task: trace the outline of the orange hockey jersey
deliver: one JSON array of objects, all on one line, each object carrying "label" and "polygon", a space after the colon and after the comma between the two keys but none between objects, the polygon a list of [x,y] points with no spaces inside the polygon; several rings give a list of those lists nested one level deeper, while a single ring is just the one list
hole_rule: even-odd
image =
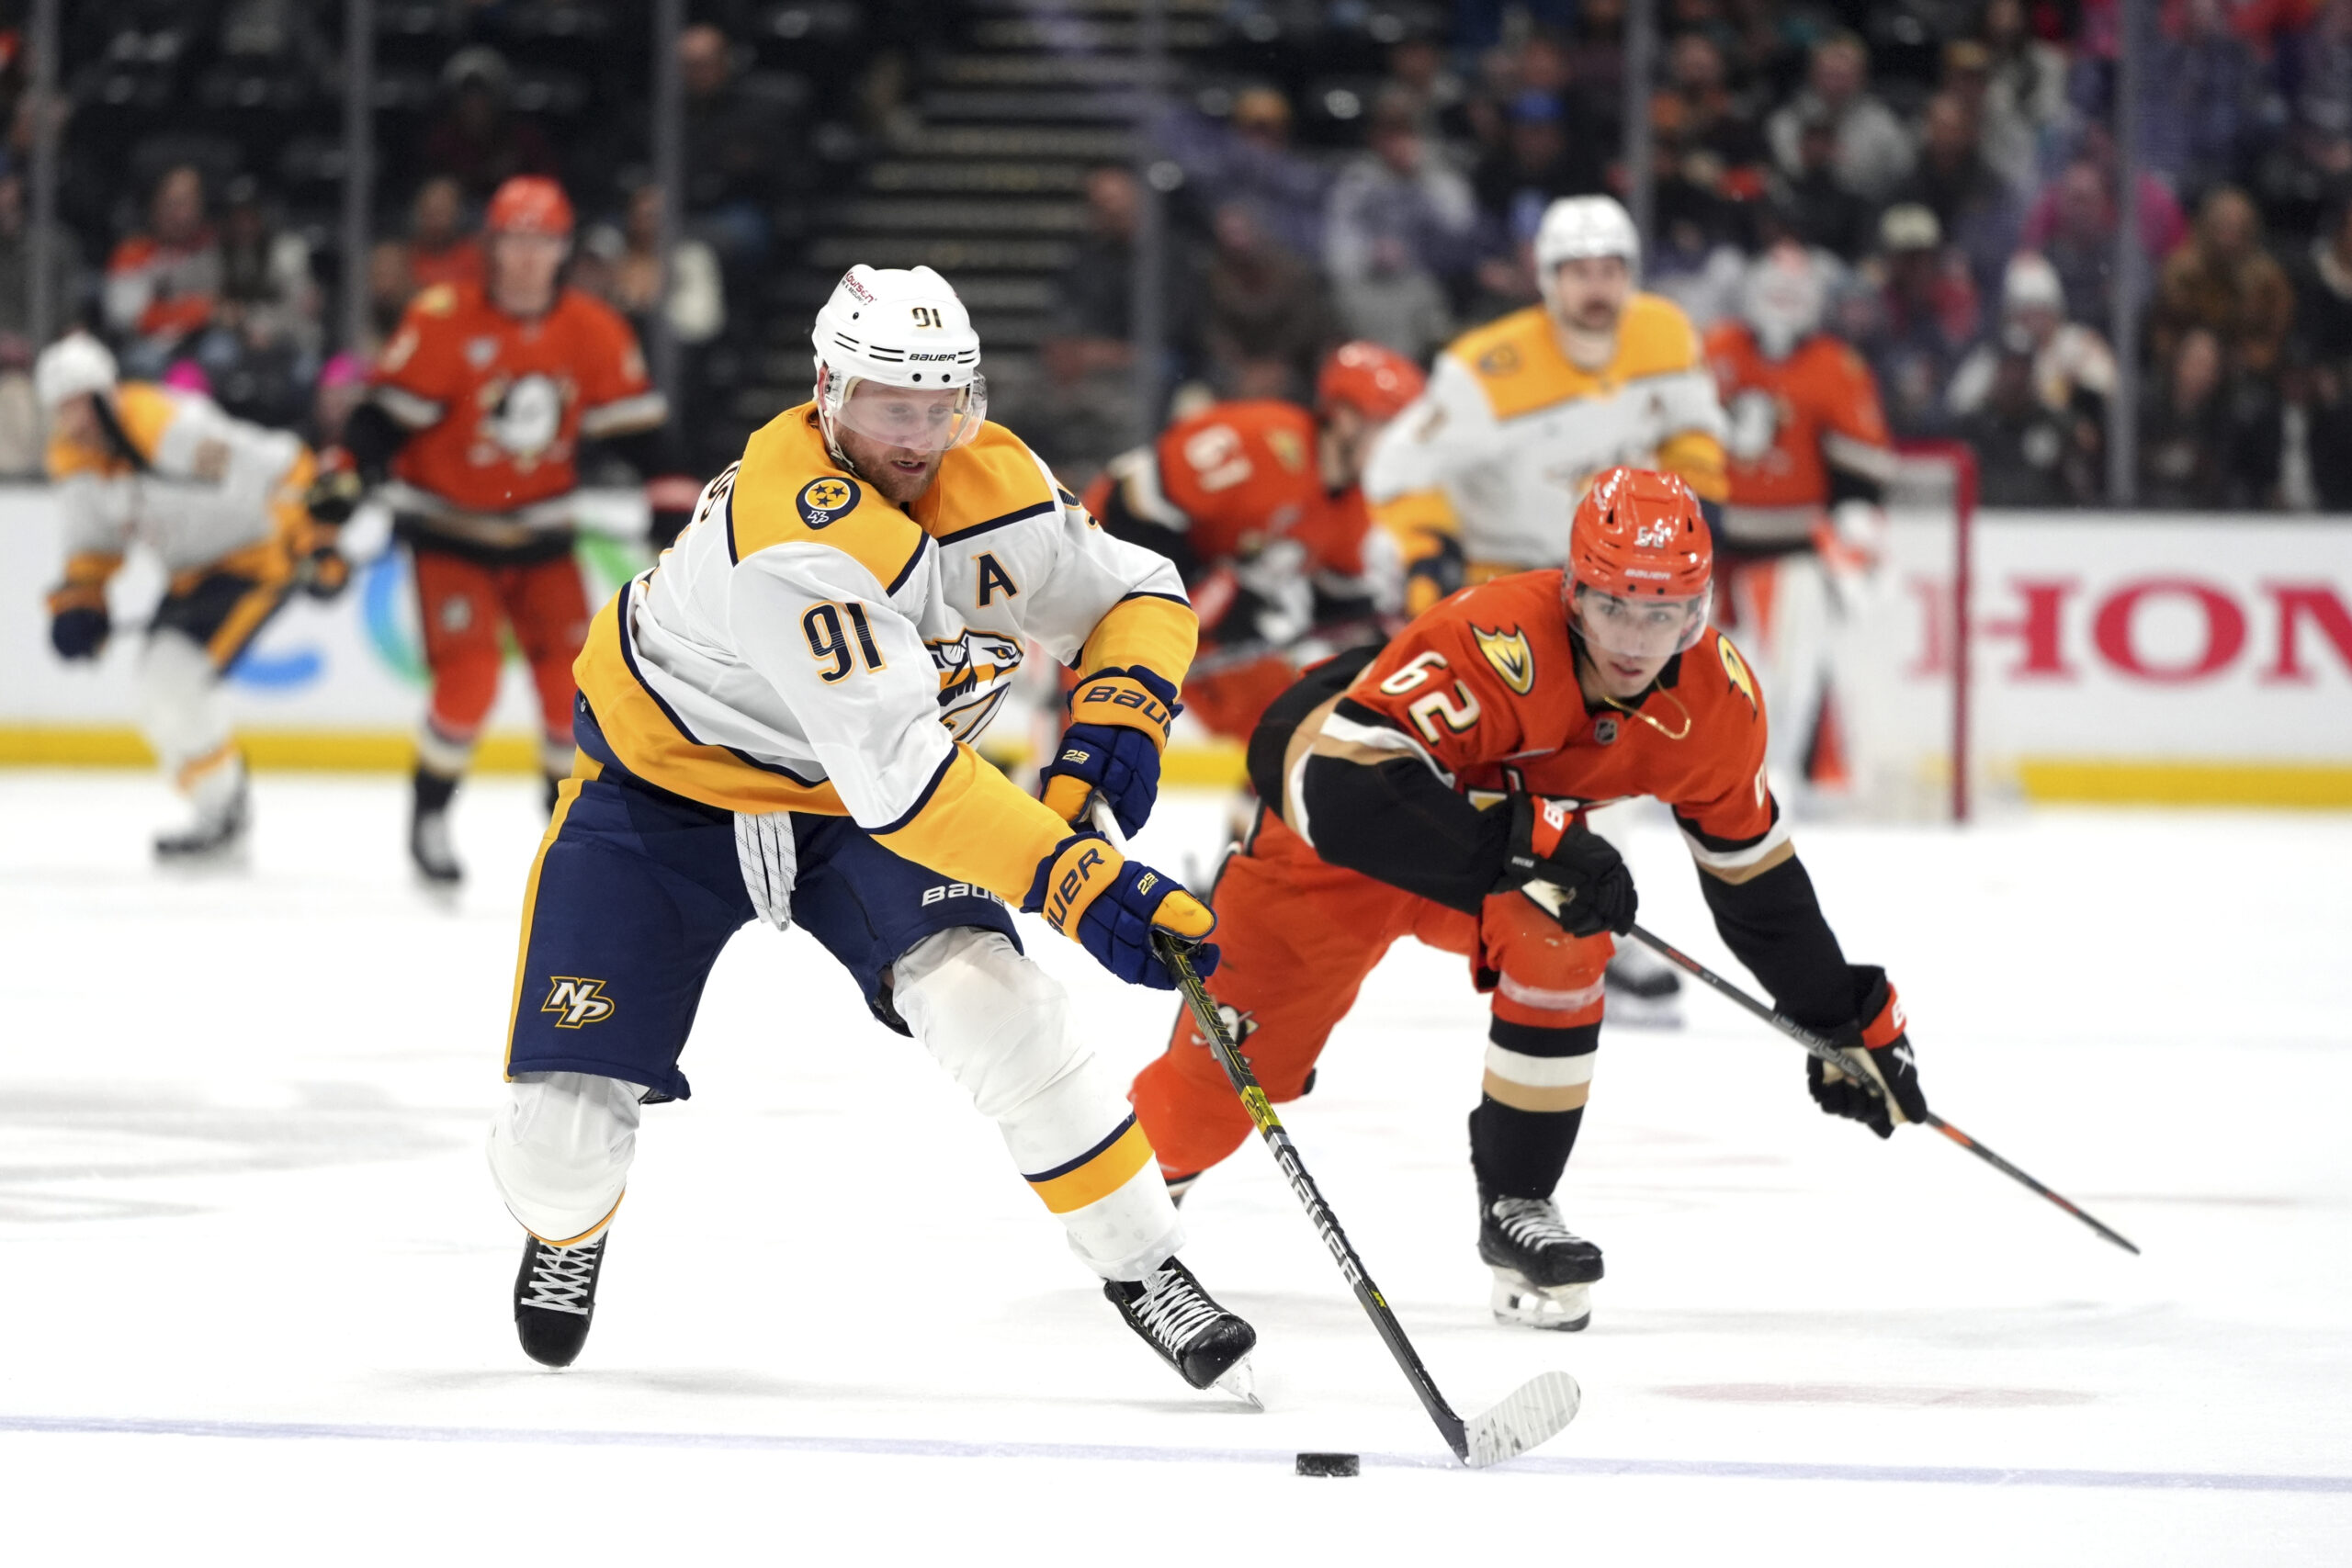
[{"label": "orange hockey jersey", "polygon": [[[1579,682],[1563,605],[1563,573],[1557,570],[1515,574],[1454,593],[1408,625],[1353,681],[1314,734],[1295,736],[1290,750],[1295,759],[1309,746],[1369,762],[1417,755],[1476,804],[1522,791],[1583,808],[1645,795],[1668,803],[1702,865],[1734,874],[1760,863],[1788,838],[1763,773],[1768,723],[1757,681],[1730,640],[1711,629],[1695,647],[1670,661],[1644,699],[1623,707],[1588,702]],[[1298,801],[1285,798],[1284,819],[1312,840],[1313,824],[1297,820]]]},{"label": "orange hockey jersey", "polygon": [[527,321],[494,309],[478,284],[429,288],[413,300],[379,362],[372,396],[411,435],[393,463],[394,477],[447,508],[465,513],[504,513],[564,496],[576,488],[578,443],[655,426],[666,417],[666,402],[650,383],[633,330],[610,306],[568,288],[546,315]]},{"label": "orange hockey jersey", "polygon": [[1825,334],[1810,338],[1781,361],[1765,357],[1747,323],[1734,320],[1720,323],[1708,333],[1704,344],[1730,423],[1726,449],[1729,492],[1724,522],[1725,541],[1735,547],[1781,548],[1804,545],[1833,500],[1833,468],[1882,485],[1894,473],[1892,442],[1871,371],[1849,344]]}]

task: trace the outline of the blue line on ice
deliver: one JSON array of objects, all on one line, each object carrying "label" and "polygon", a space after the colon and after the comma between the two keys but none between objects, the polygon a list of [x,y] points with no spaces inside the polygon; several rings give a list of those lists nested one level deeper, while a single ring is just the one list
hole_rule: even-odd
[{"label": "blue line on ice", "polygon": [[[710,1449],[890,1457],[1292,1465],[1295,1455],[1278,1450],[731,1433],[700,1433],[0,1415],[0,1433],[166,1436],[259,1440],[323,1440]],[[1662,1476],[1754,1480],[1889,1483],[1930,1484],[2352,1494],[2352,1476],[1984,1467],[1880,1465],[1697,1460],[1580,1458],[1536,1455],[1508,1461],[1507,1469],[1521,1472],[1591,1476]],[[1442,1455],[1364,1453],[1366,1465],[1436,1469],[1458,1468]]]}]

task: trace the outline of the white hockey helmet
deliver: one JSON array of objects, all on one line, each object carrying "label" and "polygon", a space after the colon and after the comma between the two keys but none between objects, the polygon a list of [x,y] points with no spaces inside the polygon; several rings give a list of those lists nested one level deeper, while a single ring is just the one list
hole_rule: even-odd
[{"label": "white hockey helmet", "polygon": [[[929,266],[881,270],[861,264],[849,268],[817,317],[812,333],[819,416],[829,447],[839,459],[838,430],[844,426],[872,439],[916,451],[942,451],[966,444],[977,435],[986,415],[986,381],[978,371],[979,342],[965,306],[946,280]],[[866,381],[919,393],[945,393],[949,396],[851,400],[859,383]]]},{"label": "white hockey helmet", "polygon": [[1637,282],[1640,275],[1641,243],[1631,216],[1621,203],[1604,195],[1556,198],[1544,210],[1532,244],[1539,283],[1547,306],[1554,305],[1556,269],[1563,262],[1581,257],[1621,256]]},{"label": "white hockey helmet", "polygon": [[75,332],[49,345],[38,355],[33,371],[37,400],[43,409],[52,412],[69,399],[88,392],[112,392],[118,382],[118,367],[114,356],[101,342],[85,333]]},{"label": "white hockey helmet", "polygon": [[1826,283],[1818,259],[1800,244],[1783,242],[1754,259],[1747,266],[1740,288],[1740,310],[1767,359],[1782,360],[1820,329],[1826,307]]}]

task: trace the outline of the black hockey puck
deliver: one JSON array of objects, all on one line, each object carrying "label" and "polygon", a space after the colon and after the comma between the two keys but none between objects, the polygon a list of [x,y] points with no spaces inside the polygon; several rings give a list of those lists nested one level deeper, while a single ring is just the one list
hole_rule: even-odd
[{"label": "black hockey puck", "polygon": [[1360,1456],[1354,1453],[1321,1452],[1302,1452],[1295,1456],[1295,1473],[1300,1476],[1355,1477],[1360,1474]]}]

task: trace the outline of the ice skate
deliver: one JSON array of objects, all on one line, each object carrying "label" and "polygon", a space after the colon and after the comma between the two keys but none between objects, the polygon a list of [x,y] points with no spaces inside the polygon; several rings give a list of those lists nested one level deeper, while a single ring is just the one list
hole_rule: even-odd
[{"label": "ice skate", "polygon": [[1498,1322],[1557,1331],[1581,1331],[1590,1320],[1589,1285],[1603,1276],[1602,1256],[1597,1246],[1567,1231],[1551,1200],[1519,1198],[1487,1199],[1481,1195],[1479,1253],[1497,1276],[1490,1304]]},{"label": "ice skate", "polygon": [[1256,1342],[1255,1328],[1215,1302],[1183,1265],[1172,1257],[1141,1281],[1106,1280],[1103,1292],[1131,1327],[1194,1389],[1217,1388],[1261,1410],[1248,1356]]},{"label": "ice skate", "polygon": [[194,822],[185,829],[158,835],[153,842],[156,860],[166,864],[195,865],[233,859],[243,851],[249,825],[248,791],[241,774],[233,791],[220,805],[209,809],[199,807]]},{"label": "ice skate", "polygon": [[524,1257],[514,1292],[514,1314],[518,1337],[525,1352],[543,1366],[568,1367],[583,1348],[591,1325],[606,1232],[576,1246],[559,1247],[527,1235]]},{"label": "ice skate", "polygon": [[413,816],[409,841],[410,854],[419,875],[428,884],[441,887],[453,887],[462,880],[463,870],[455,858],[448,816],[446,810],[419,811]]},{"label": "ice skate", "polygon": [[1606,967],[1604,979],[1609,1022],[1619,1025],[1679,1030],[1684,1021],[1679,1003],[1681,983],[1678,971],[1645,948],[1630,944],[1622,945]]}]

